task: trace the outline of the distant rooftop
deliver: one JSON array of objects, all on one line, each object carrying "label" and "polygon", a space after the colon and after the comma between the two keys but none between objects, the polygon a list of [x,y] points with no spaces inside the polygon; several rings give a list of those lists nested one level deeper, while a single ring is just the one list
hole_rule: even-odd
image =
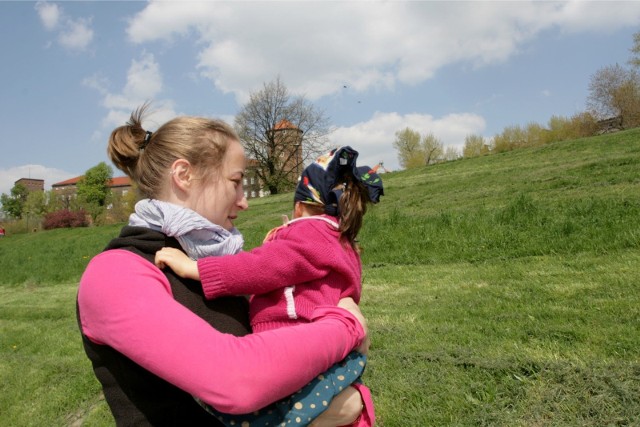
[{"label": "distant rooftop", "polygon": [[[130,178],[127,176],[120,177],[115,177],[111,179],[108,185],[110,187],[115,187],[130,186],[131,184]],[[72,185],[76,185],[84,176],[80,176],[72,178],[56,183],[52,184],[52,188],[56,187],[60,187]]]}]

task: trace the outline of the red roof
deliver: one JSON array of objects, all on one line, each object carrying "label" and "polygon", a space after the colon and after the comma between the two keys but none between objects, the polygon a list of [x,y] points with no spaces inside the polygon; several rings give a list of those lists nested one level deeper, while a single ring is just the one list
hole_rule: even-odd
[{"label": "red roof", "polygon": [[131,181],[129,177],[127,176],[124,176],[120,177],[116,177],[112,178],[109,184],[109,187],[114,187],[131,186]]},{"label": "red roof", "polygon": [[[130,178],[127,176],[120,177],[115,177],[111,179],[108,185],[110,187],[115,187],[130,186],[131,184]],[[76,185],[84,176],[80,176],[72,178],[53,184],[52,183],[52,187],[59,187],[72,185]]]},{"label": "red roof", "polygon": [[275,125],[274,130],[293,129],[297,129],[299,128],[287,120],[284,119],[279,122],[279,123]]},{"label": "red roof", "polygon": [[67,180],[52,184],[52,187],[62,186],[71,185],[76,185],[78,181],[82,178],[82,176],[78,176],[80,177],[71,178]]}]

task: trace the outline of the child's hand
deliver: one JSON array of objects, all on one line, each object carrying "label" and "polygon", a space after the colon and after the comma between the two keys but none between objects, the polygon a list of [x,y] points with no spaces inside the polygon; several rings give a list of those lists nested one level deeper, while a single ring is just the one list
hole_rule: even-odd
[{"label": "child's hand", "polygon": [[164,247],[156,253],[155,260],[155,264],[158,268],[163,269],[167,266],[171,268],[175,273],[181,277],[197,280],[200,280],[200,277],[196,261],[192,260],[183,252],[174,248]]}]

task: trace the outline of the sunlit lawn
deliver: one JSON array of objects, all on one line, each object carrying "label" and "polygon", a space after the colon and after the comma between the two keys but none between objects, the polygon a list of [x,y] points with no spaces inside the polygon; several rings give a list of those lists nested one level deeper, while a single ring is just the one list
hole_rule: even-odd
[{"label": "sunlit lawn", "polygon": [[[617,134],[443,164],[432,167],[384,175],[386,196],[368,213],[360,239],[363,247],[364,279],[363,309],[369,320],[373,347],[364,380],[373,390],[380,426],[582,426],[637,425],[640,413],[640,267],[640,131],[634,130]],[[82,350],[75,318],[76,283],[85,265],[119,230],[119,226],[53,231],[0,238],[0,425],[113,425],[110,415]],[[266,231],[280,222],[280,215],[291,210],[290,193],[255,201],[238,223],[250,248],[259,244]]]}]

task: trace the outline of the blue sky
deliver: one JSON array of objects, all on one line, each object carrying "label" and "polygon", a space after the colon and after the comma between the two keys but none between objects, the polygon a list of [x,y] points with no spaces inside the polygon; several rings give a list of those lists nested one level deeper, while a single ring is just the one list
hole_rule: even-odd
[{"label": "blue sky", "polygon": [[[23,177],[44,179],[47,190],[53,183],[80,175],[106,158],[106,141],[112,129],[124,123],[133,109],[151,99],[156,112],[145,125],[152,130],[176,115],[205,115],[231,121],[250,93],[279,76],[292,94],[300,94],[325,111],[335,129],[329,137],[333,145],[350,145],[360,152],[360,163],[373,165],[381,160],[390,171],[400,168],[392,145],[395,132],[409,126],[423,134],[432,133],[446,145],[460,149],[467,134],[481,134],[488,140],[509,125],[525,125],[532,121],[545,125],[553,115],[568,116],[585,110],[590,78],[600,68],[617,63],[627,65],[634,32],[640,31],[640,1],[503,2],[367,1],[114,2],[53,2],[0,1],[0,159],[0,193],[9,193],[16,180]],[[123,174],[114,168],[115,177]]]}]

